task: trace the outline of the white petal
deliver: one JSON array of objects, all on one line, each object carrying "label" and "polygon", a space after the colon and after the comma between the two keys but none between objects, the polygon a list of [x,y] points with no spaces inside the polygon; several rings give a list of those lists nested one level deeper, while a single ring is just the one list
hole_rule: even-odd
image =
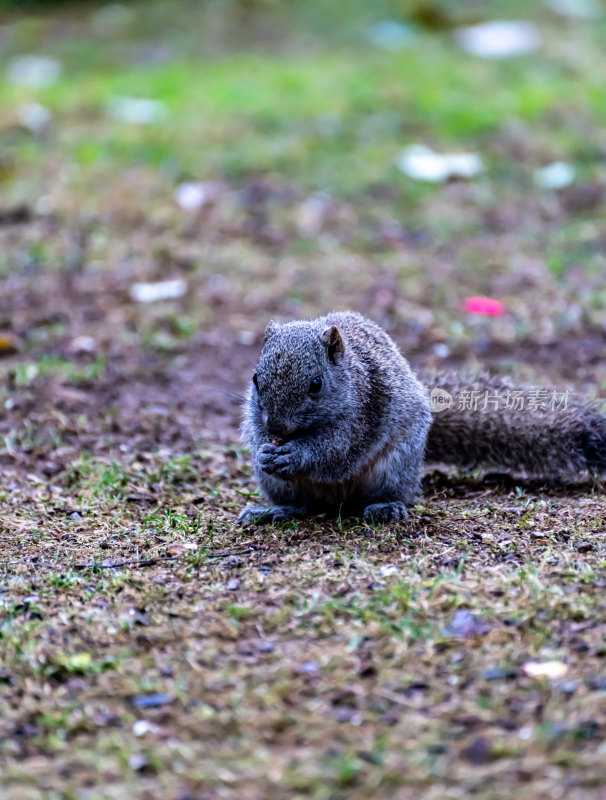
[{"label": "white petal", "polygon": [[191,182],[187,182],[177,186],[174,193],[175,200],[180,207],[187,211],[194,211],[199,209],[209,201],[214,193],[211,186],[208,184]]},{"label": "white petal", "polygon": [[48,57],[33,55],[23,55],[12,59],[9,63],[7,71],[7,77],[8,81],[16,84],[38,88],[52,84],[57,80],[61,72],[61,65],[54,59]]},{"label": "white petal", "polygon": [[538,48],[542,41],[540,32],[533,23],[522,21],[492,21],[469,27],[460,28],[454,32],[455,39],[461,48],[468,54],[487,59],[494,59],[505,58],[529,52]]},{"label": "white petal", "polygon": [[20,125],[34,133],[37,133],[43,130],[48,124],[52,118],[51,112],[43,105],[36,103],[28,103],[18,108],[17,113]]},{"label": "white petal", "polygon": [[122,97],[118,96],[113,98],[108,105],[108,114],[115,119],[135,124],[148,124],[160,121],[166,116],[166,108],[164,104],[158,101],[141,98]]},{"label": "white petal", "polygon": [[412,145],[404,150],[400,155],[397,161],[398,168],[405,174],[417,180],[439,183],[452,178],[472,178],[483,170],[483,164],[480,156],[474,153],[450,153],[440,154],[423,145]]},{"label": "white petal", "polygon": [[170,280],[152,283],[136,283],[131,286],[130,291],[130,296],[134,301],[142,303],[147,303],[170,299],[175,299],[183,296],[187,290],[187,285],[185,281],[181,279]]},{"label": "white petal", "polygon": [[367,32],[368,38],[374,45],[393,51],[402,49],[409,45],[414,38],[415,34],[411,27],[393,20],[382,20],[371,25]]},{"label": "white petal", "polygon": [[544,5],[560,15],[586,20],[599,19],[603,14],[603,9],[597,0],[543,0]]},{"label": "white petal", "polygon": [[573,182],[575,175],[575,170],[573,166],[564,162],[556,162],[535,171],[534,176],[535,183],[542,188],[553,189],[559,189],[569,185]]},{"label": "white petal", "polygon": [[549,661],[547,662],[527,662],[523,664],[523,669],[526,674],[531,677],[539,678],[543,677],[552,679],[556,679],[564,676],[569,669],[565,663],[558,661]]}]

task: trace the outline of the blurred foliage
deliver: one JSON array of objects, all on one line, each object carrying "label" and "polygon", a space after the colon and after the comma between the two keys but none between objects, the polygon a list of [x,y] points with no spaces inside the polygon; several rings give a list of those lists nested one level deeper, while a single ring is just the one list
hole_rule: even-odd
[{"label": "blurred foliage", "polygon": [[73,6],[86,6],[99,5],[99,0],[0,0],[0,11],[27,12],[40,10],[47,11],[52,11],[60,7]]},{"label": "blurred foliage", "polygon": [[[5,202],[47,210],[89,218],[111,214],[130,171],[136,171],[124,203],[128,215],[142,219],[157,214],[158,197],[171,204],[175,187],[182,181],[228,182],[235,187],[268,175],[303,192],[320,192],[355,203],[371,216],[383,213],[452,247],[456,236],[479,236],[490,224],[497,232],[518,231],[511,250],[532,246],[554,276],[566,275],[571,265],[581,264],[584,274],[599,275],[604,263],[602,232],[606,108],[603,87],[606,20],[584,23],[552,13],[543,2],[450,0],[351,0],[345,5],[326,0],[178,0],[149,0],[145,2],[58,4],[52,10],[14,18],[5,24],[0,55],[0,128],[3,138],[0,175]],[[450,28],[470,22],[517,17],[536,23],[544,42],[537,51],[499,62],[470,57],[457,46]],[[474,152],[481,155],[486,170],[463,189],[411,180],[397,168],[401,150],[419,141],[439,152]],[[33,54],[54,60],[62,68],[56,81],[37,88],[10,82],[11,60]],[[535,171],[557,160],[574,166],[576,182],[558,197],[536,186]],[[154,120],[138,125],[111,112],[123,100],[155,104],[160,111]],[[400,48],[381,47],[372,37],[372,26],[387,20],[411,33]],[[48,115],[49,123],[34,131],[22,121],[33,105]],[[491,259],[482,254],[464,258],[474,275],[491,272]],[[49,249],[43,236],[18,256],[26,263],[42,261],[32,248]],[[12,268],[10,254],[0,251],[0,275]],[[457,191],[467,199],[462,203],[446,199]]]},{"label": "blurred foliage", "polygon": [[[347,4],[347,15],[352,19],[365,18],[369,19],[380,18],[406,19],[424,27],[437,29],[465,22],[471,22],[493,17],[506,11],[508,16],[519,14],[526,16],[533,11],[533,4],[520,0],[436,0],[376,0],[371,4],[362,0],[350,0]],[[343,6],[332,0],[317,0],[305,3],[298,0],[185,0],[194,13],[202,6],[212,11],[221,11],[227,14],[249,15],[256,18],[266,14],[274,15],[286,14],[300,21],[307,20],[311,27],[326,32],[331,25],[341,29],[343,25]],[[87,8],[93,6],[110,5],[102,0],[0,0],[0,11],[5,10],[17,12],[48,11],[58,10],[67,6]],[[150,5],[149,0],[122,0],[118,5],[143,7]]]}]

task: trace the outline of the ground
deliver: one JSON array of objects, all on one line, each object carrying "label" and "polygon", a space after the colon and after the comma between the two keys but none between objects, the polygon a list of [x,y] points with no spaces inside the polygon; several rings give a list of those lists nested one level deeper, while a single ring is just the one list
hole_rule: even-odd
[{"label": "ground", "polygon": [[[558,16],[540,3],[377,3],[351,3],[346,18],[340,4],[153,2],[123,6],[86,5],[5,18],[1,42],[0,273],[0,426],[2,579],[0,585],[0,795],[15,800],[62,798],[275,799],[525,797],[582,800],[604,797],[606,702],[604,484],[584,476],[567,486],[508,476],[427,468],[422,496],[405,524],[372,528],[355,519],[317,519],[261,529],[238,527],[236,515],[257,491],[238,431],[241,399],[257,358],[266,321],[320,314],[334,307],[359,309],[386,327],[416,367],[487,368],[523,382],[604,397],[606,388],[605,187],[604,23]],[[538,52],[492,63],[463,54],[451,40],[452,27],[515,13],[536,21],[544,39]],[[486,170],[473,180],[426,184],[409,179],[395,166],[401,149],[414,142],[482,155]],[[45,87],[14,85],[6,71],[12,58],[32,51],[56,59],[64,71]],[[148,124],[129,123],[108,112],[117,97],[156,99],[162,112]],[[402,49],[385,49],[367,40],[370,25],[395,17],[413,37]],[[143,303],[132,298],[134,283],[184,280],[187,291],[179,298]],[[556,160],[575,166],[575,181],[557,191],[535,185],[534,171]],[[464,313],[464,299],[478,294],[501,300],[506,314],[487,318]],[[206,200],[197,211],[185,211],[173,197],[178,185],[202,181]],[[32,103],[53,114],[36,126]]]}]

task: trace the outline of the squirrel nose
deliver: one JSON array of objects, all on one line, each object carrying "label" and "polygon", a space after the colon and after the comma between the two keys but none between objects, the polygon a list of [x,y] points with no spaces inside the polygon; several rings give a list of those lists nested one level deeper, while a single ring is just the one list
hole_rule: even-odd
[{"label": "squirrel nose", "polygon": [[267,426],[268,433],[273,436],[281,437],[285,437],[292,431],[292,427],[287,425],[276,422],[269,422]]}]

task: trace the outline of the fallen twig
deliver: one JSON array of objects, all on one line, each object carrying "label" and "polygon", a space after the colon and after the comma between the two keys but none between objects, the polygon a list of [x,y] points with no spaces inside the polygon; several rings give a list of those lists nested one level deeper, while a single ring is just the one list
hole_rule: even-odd
[{"label": "fallen twig", "polygon": [[127,560],[116,562],[110,562],[106,561],[98,562],[92,562],[73,565],[72,569],[112,569],[127,566],[145,567],[152,566],[158,563],[176,561],[180,556],[160,556],[158,557],[149,559]]},{"label": "fallen twig", "polygon": [[[73,569],[113,569],[127,566],[142,567],[152,566],[158,563],[167,562],[173,562],[178,560],[184,553],[174,556],[160,556],[146,559],[130,560],[125,560],[117,562],[102,561],[100,562],[91,562],[73,565]],[[206,559],[211,559],[224,558],[249,552],[251,551],[250,546],[242,549],[218,553],[210,553],[206,554]]]}]

